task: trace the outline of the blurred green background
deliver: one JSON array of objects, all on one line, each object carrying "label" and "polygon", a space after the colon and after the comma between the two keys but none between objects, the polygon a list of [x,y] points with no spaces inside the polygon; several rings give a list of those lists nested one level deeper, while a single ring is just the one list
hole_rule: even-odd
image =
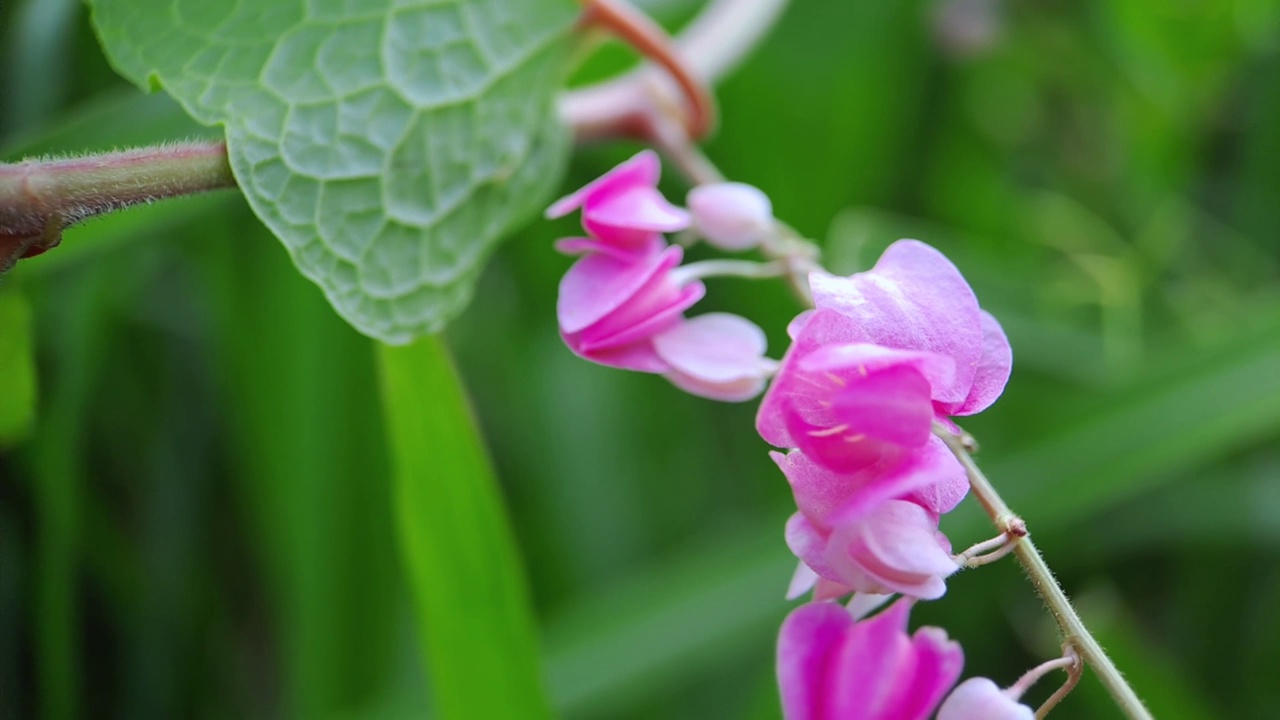
[{"label": "blurred green background", "polygon": [[[982,442],[981,462],[1032,531],[1084,615],[1159,718],[1271,718],[1280,704],[1280,184],[1280,5],[1272,0],[1094,0],[1076,3],[863,0],[795,3],[758,52],[720,87],[722,124],[707,151],[730,177],[758,185],[773,197],[778,216],[825,243],[829,267],[847,273],[867,266],[892,239],[917,236],[950,254],[1012,337],[1016,370],[1001,402],[966,425]],[[70,231],[59,249],[23,263],[0,284],[0,717],[422,718],[427,695],[395,533],[371,342],[342,324],[234,193],[137,208]],[[771,648],[793,562],[781,539],[791,497],[752,428],[753,408],[689,398],[658,378],[587,365],[561,346],[553,316],[557,281],[571,261],[551,251],[551,240],[576,226],[533,221],[502,248],[485,275],[472,308],[448,333],[492,450],[531,579],[553,700],[567,719],[778,717]],[[167,100],[131,90],[103,62],[82,8],[75,0],[20,0],[0,6],[0,158],[210,135]],[[915,622],[940,624],[965,645],[968,674],[1008,682],[1057,650],[1053,626],[1015,564],[1006,562],[955,577],[944,600],[917,607]],[[732,309],[767,327],[777,355],[796,306],[782,285],[715,280],[701,310]],[[624,144],[582,149],[560,191],[578,186],[638,149]],[[1118,717],[1092,677],[1053,714],[1060,718]],[[957,547],[991,535],[984,517],[968,502],[942,524]],[[578,82],[605,75],[630,61],[624,49],[609,46],[580,70]],[[673,27],[693,12],[689,1],[648,2]],[[687,189],[671,171],[663,184],[677,200]]]}]

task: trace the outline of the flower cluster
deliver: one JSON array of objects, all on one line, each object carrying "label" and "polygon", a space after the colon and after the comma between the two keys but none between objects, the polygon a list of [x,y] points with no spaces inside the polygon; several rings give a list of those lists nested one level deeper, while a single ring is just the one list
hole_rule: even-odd
[{"label": "flower cluster", "polygon": [[904,240],[891,245],[872,269],[846,278],[814,273],[810,279],[815,308],[800,315],[788,329],[793,341],[760,407],[756,427],[767,443],[791,450],[772,454],[791,486],[799,510],[787,524],[787,543],[803,563],[792,586],[792,597],[816,586],[819,599],[850,593],[899,593],[922,599],[936,599],[945,593],[945,578],[958,569],[946,539],[938,530],[939,517],[954,508],[968,491],[964,470],[933,429],[951,426],[947,416],[974,414],[991,404],[1003,389],[1011,368],[1011,348],[997,321],[979,308],[976,297],[955,266],[936,250],[918,241]]},{"label": "flower cluster", "polygon": [[[938,627],[906,632],[912,602],[942,597],[948,577],[960,567],[938,523],[969,492],[966,472],[938,433],[960,433],[949,418],[983,411],[1001,394],[1011,371],[1011,349],[999,322],[983,310],[958,269],[934,248],[910,239],[891,245],[872,269],[843,278],[817,271],[807,278],[814,305],[789,324],[790,347],[779,364],[765,358],[764,332],[744,318],[716,312],[687,319],[683,314],[705,295],[705,266],[682,265],[683,246],[669,244],[663,233],[695,234],[722,250],[745,250],[767,241],[776,226],[769,201],[758,189],[732,182],[701,186],[690,192],[687,210],[670,204],[657,189],[658,157],[647,150],[550,207],[549,218],[580,210],[587,237],[559,240],[558,250],[581,256],[562,280],[557,308],[561,335],[574,354],[605,365],[659,374],[691,393],[723,400],[745,400],[757,395],[773,376],[757,414],[757,431],[779,450],[770,454],[789,482],[798,509],[786,525],[785,540],[800,561],[788,594],[791,599],[812,590],[815,600],[794,610],[782,627],[778,648],[778,673],[784,710],[789,720],[923,720],[937,711],[938,720],[1025,720],[1032,711],[1017,702],[1022,686],[1002,690],[981,677],[964,682],[943,702],[963,669],[963,650]],[[895,595],[904,596],[877,614],[865,616]],[[829,601],[854,593],[847,606]]]},{"label": "flower cluster", "polygon": [[733,183],[699,187],[690,197],[691,212],[669,203],[656,187],[661,171],[657,155],[647,149],[574,193],[555,202],[546,213],[552,219],[579,210],[587,237],[561,239],[555,246],[563,253],[582,256],[568,271],[560,284],[557,312],[562,338],[575,354],[600,364],[636,371],[661,374],[686,392],[724,401],[745,401],[758,395],[777,364],[764,356],[766,345],[764,331],[744,318],[721,312],[686,319],[683,313],[705,296],[706,288],[690,265],[682,267],[683,247],[669,244],[663,235],[696,227],[710,242],[741,250],[759,240],[772,220],[770,208]]}]

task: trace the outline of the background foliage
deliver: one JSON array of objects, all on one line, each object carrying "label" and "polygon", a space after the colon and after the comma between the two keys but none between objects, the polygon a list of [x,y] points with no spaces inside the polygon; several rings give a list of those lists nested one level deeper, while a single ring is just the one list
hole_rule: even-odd
[{"label": "background foliage", "polygon": [[[864,2],[796,4],[753,58],[720,88],[724,123],[707,149],[731,177],[757,184],[773,197],[779,216],[826,243],[829,264],[845,273],[863,267],[893,238],[919,236],[950,253],[1012,336],[1016,371],[1003,400],[968,426],[983,443],[982,463],[1029,525],[1081,610],[1160,718],[1267,717],[1280,702],[1280,615],[1280,231],[1280,8],[1268,0],[1172,3],[1120,0],[1059,4],[962,0]],[[335,315],[237,195],[225,194],[128,211],[68,232],[62,248],[19,266],[0,287],[0,717],[419,717],[427,694],[396,534],[372,345]],[[570,262],[549,249],[570,223],[532,223],[507,241],[483,275],[475,303],[447,333],[485,429],[531,578],[553,703],[569,718],[777,717],[771,652],[792,562],[780,539],[790,497],[751,428],[753,409],[688,398],[658,379],[589,366],[562,348],[553,322],[556,281]],[[75,0],[22,0],[0,6],[0,146],[4,158],[207,135],[164,96],[140,96],[109,70]],[[945,600],[920,607],[916,621],[941,624],[966,645],[968,672],[1007,681],[1055,649],[1052,627],[1012,562],[955,577]],[[777,352],[794,305],[783,287],[728,280],[714,284],[704,308],[740,311],[768,328]],[[611,145],[579,153],[565,188],[586,181],[636,149]],[[1114,717],[1099,687],[1088,680],[1054,717]],[[943,525],[960,546],[988,533],[980,514],[967,506]],[[583,81],[625,65],[627,52],[609,47],[579,71]],[[688,2],[649,3],[675,25],[692,11]]]}]

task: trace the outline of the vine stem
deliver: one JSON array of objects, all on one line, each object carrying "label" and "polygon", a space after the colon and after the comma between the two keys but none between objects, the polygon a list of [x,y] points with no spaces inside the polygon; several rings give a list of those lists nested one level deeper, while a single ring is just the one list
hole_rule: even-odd
[{"label": "vine stem", "polygon": [[[1074,649],[1084,664],[1092,667],[1118,706],[1130,720],[1153,720],[1151,714],[1083,622],[1028,534],[1016,541],[1013,552],[1033,586],[1048,608],[1063,635],[1064,643]],[[964,468],[974,494],[999,531],[1006,532],[1010,524],[1023,522],[1009,507],[977,465],[966,446],[965,438],[940,425],[935,425],[934,433],[943,440]]]}]

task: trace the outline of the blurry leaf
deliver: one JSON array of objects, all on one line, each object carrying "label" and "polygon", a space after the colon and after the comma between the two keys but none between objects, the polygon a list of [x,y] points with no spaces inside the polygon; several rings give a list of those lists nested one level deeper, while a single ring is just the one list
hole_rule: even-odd
[{"label": "blurry leaf", "polygon": [[540,672],[536,631],[520,561],[499,491],[460,382],[441,337],[427,337],[405,347],[380,346],[384,408],[394,467],[396,512],[402,550],[417,603],[418,627],[440,718],[527,718],[550,717]]},{"label": "blurry leaf", "polygon": [[210,286],[208,311],[214,319],[211,368],[223,389],[220,409],[232,441],[229,473],[253,530],[247,539],[262,576],[263,593],[280,671],[275,692],[281,699],[281,717],[312,718],[365,702],[385,688],[401,623],[397,612],[405,601],[391,524],[390,487],[381,432],[374,365],[366,340],[333,314],[315,287],[298,276],[266,229],[243,210],[204,220],[198,244],[184,254]]},{"label": "blurry leaf", "polygon": [[81,9],[80,3],[75,0],[28,0],[19,4],[14,23],[3,34],[6,42],[0,43],[10,86],[9,94],[22,100],[0,106],[0,131],[21,128],[46,120],[67,90],[67,81],[71,67],[74,24]]},{"label": "blurry leaf", "polygon": [[319,284],[337,311],[363,333],[401,344],[422,333],[437,331],[466,304],[480,269],[494,244],[544,200],[567,155],[567,135],[560,125],[553,100],[559,87],[575,5],[567,0],[486,0],[449,4],[373,2],[266,0],[250,4],[199,0],[93,0],[95,23],[110,56],[123,73],[141,86],[164,86],[199,122],[224,124],[234,172],[253,209],[285,244],[302,274]]},{"label": "blurry leaf", "polygon": [[784,598],[786,584],[796,564],[782,540],[782,516],[765,528],[752,527],[722,536],[705,545],[687,548],[673,561],[638,572],[606,591],[585,599],[550,622],[548,633],[548,676],[558,708],[574,717],[597,717],[640,698],[660,696],[681,685],[696,683],[698,676],[739,651],[756,646],[775,634],[789,603]]},{"label": "blurry leaf", "polygon": [[29,304],[18,286],[12,283],[0,284],[0,448],[15,444],[26,436],[35,418],[37,394],[34,339]]},{"label": "blurry leaf", "polygon": [[[1144,638],[1138,631],[1139,625],[1134,621],[1132,609],[1121,606],[1117,597],[1100,589],[1088,594],[1081,594],[1075,601],[1090,630],[1125,676],[1126,681],[1137,690],[1152,716],[1164,720],[1208,720],[1224,716],[1199,690],[1204,678],[1189,677],[1170,657],[1170,641]],[[1062,710],[1088,706],[1087,717],[1120,717],[1120,711],[1099,682],[1090,682],[1079,686]]]}]

